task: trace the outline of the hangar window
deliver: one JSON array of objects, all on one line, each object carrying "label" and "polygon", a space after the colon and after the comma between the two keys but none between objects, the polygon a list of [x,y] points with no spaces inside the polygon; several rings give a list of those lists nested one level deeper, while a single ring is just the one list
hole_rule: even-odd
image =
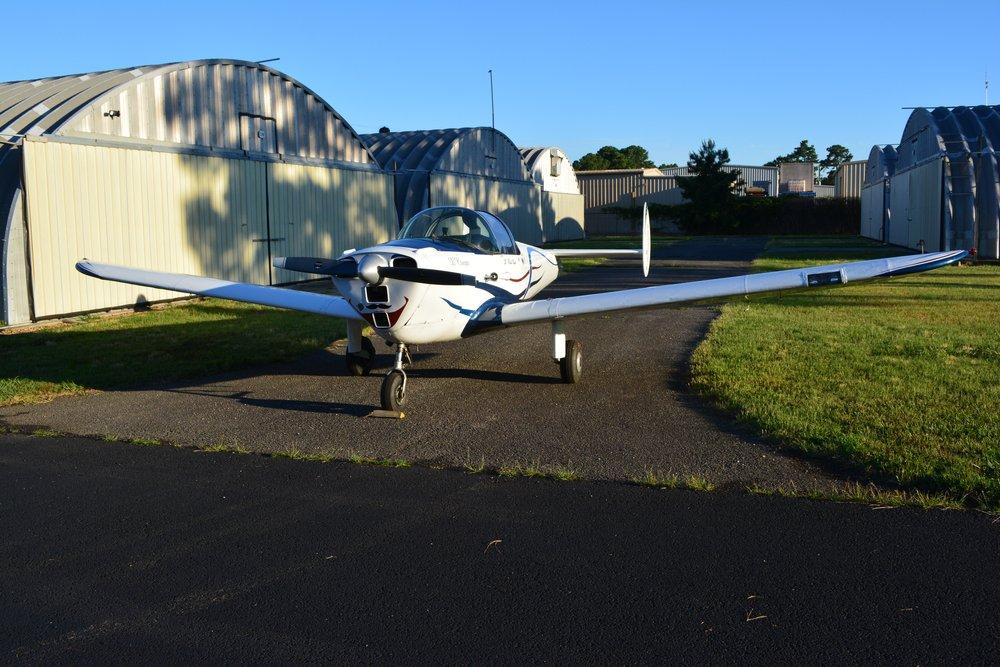
[{"label": "hangar window", "polygon": [[560,156],[555,153],[551,153],[550,158],[550,173],[552,177],[559,177],[561,172],[561,166],[562,160]]}]

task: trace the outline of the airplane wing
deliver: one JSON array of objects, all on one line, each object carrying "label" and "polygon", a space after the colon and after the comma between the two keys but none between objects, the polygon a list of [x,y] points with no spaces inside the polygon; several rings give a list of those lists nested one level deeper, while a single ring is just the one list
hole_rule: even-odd
[{"label": "airplane wing", "polygon": [[956,263],[968,255],[967,251],[949,251],[778,271],[682,283],[508,304],[501,306],[499,314],[500,323],[507,325],[562,318],[588,314],[629,309],[664,307],[675,304],[708,301],[761,293],[834,286],[925,271]]},{"label": "airplane wing", "polygon": [[82,260],[76,264],[77,270],[86,275],[101,279],[200,295],[282,308],[348,319],[362,319],[355,309],[342,297],[303,291],[227,281],[199,276],[143,270]]}]

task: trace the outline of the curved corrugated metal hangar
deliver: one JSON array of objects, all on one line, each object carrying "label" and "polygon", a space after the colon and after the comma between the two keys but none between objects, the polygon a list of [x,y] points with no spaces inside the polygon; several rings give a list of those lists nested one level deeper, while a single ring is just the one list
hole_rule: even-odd
[{"label": "curved corrugated metal hangar", "polygon": [[302,276],[271,268],[270,256],[289,254],[335,256],[345,249],[375,244],[391,237],[397,228],[392,176],[384,173],[356,132],[325,100],[291,77],[259,63],[233,60],[200,60],[0,84],[0,240],[0,321],[15,323],[181,296],[172,292],[85,281],[72,267],[79,258],[266,284],[298,280]]}]

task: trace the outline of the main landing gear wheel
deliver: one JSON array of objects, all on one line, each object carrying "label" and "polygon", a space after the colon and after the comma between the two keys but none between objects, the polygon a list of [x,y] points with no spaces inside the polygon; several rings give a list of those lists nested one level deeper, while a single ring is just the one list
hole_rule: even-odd
[{"label": "main landing gear wheel", "polygon": [[404,372],[400,370],[391,370],[384,378],[381,387],[381,403],[382,409],[389,411],[400,412],[406,400],[405,391],[406,380]]},{"label": "main landing gear wheel", "polygon": [[566,383],[578,383],[582,376],[582,345],[579,341],[571,340],[566,340],[566,351],[565,355],[559,362],[562,380]]},{"label": "main landing gear wheel", "polygon": [[346,352],[346,364],[349,374],[355,376],[362,376],[369,375],[375,363],[376,352],[371,340],[366,337],[362,342],[360,351],[354,352]]}]

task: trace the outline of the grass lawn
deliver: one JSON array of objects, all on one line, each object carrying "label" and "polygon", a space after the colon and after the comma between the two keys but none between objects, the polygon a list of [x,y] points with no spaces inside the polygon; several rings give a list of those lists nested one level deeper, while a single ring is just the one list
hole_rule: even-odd
[{"label": "grass lawn", "polygon": [[[693,384],[764,433],[810,453],[851,462],[907,488],[937,492],[979,507],[1000,510],[1000,266],[961,266],[884,281],[814,292],[793,293],[725,306],[692,359]],[[864,240],[829,237],[822,239],[776,239],[755,265],[756,270],[777,270],[801,265],[884,256],[888,251]]]},{"label": "grass lawn", "polygon": [[210,299],[122,316],[90,318],[78,323],[0,335],[0,405],[43,401],[59,395],[78,393],[90,389],[125,388],[151,382],[201,376],[258,364],[290,359],[324,346],[346,334],[343,320],[234,302]]}]

